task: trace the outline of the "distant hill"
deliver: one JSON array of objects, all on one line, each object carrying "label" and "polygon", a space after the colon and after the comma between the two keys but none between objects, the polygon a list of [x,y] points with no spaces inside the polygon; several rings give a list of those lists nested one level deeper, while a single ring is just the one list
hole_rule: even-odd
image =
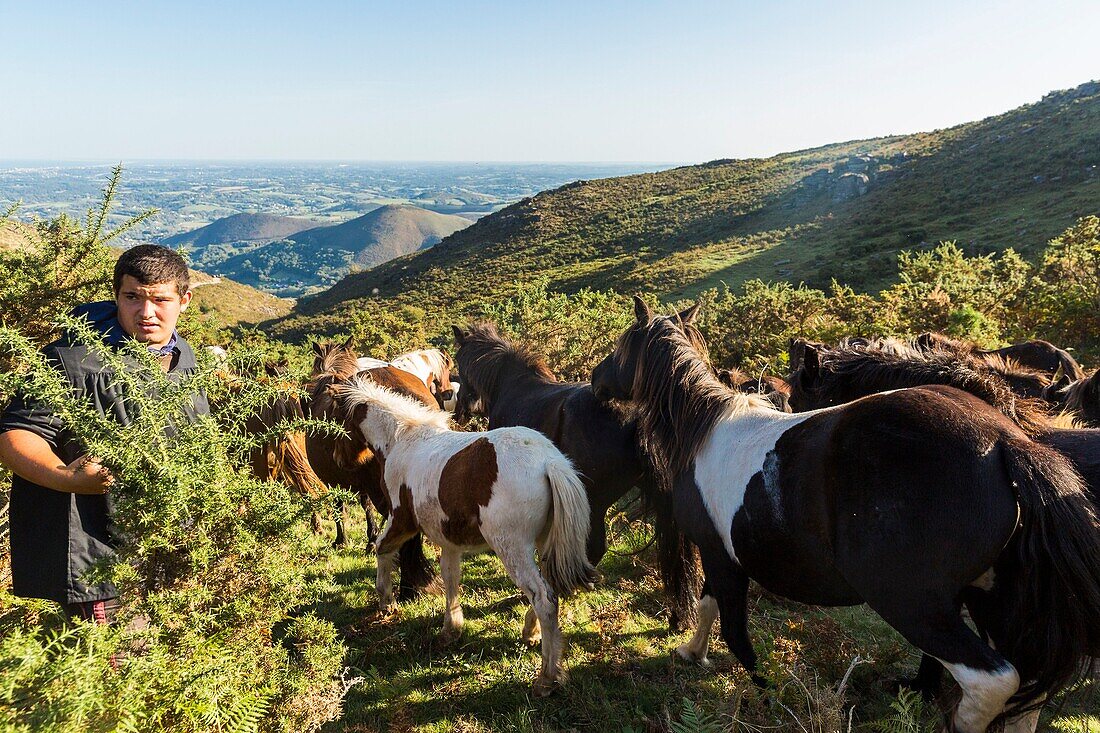
[{"label": "distant hill", "polygon": [[199,228],[163,239],[162,243],[172,247],[188,246],[198,250],[217,244],[280,239],[310,228],[317,226],[316,222],[305,219],[258,213],[240,213],[219,219]]},{"label": "distant hill", "polygon": [[192,263],[199,267],[221,272],[219,265],[229,258],[249,252],[269,242],[318,226],[317,222],[304,219],[258,213],[240,213],[219,219],[199,228],[163,239],[161,243],[174,248],[185,248]]},{"label": "distant hill", "polygon": [[342,224],[313,228],[231,257],[220,263],[217,271],[253,286],[288,295],[296,295],[312,287],[332,285],[353,268],[367,268],[434,245],[447,236],[471,225],[470,219],[458,216],[442,214],[407,205],[386,205]]},{"label": "distant hill", "polygon": [[941,240],[955,240],[971,254],[1012,247],[1030,256],[1082,215],[1100,213],[1100,82],[1091,82],[1000,115],[934,132],[839,143],[762,159],[722,160],[655,173],[573,183],[523,200],[487,216],[428,250],[346,277],[326,292],[300,300],[291,319],[273,328],[289,336],[336,321],[361,298],[374,297],[469,312],[474,304],[506,296],[516,283],[537,274],[547,276],[555,290],[574,291],[585,286],[655,292],[667,299],[689,296],[724,282],[733,287],[749,278],[827,286],[831,277],[869,291],[894,278],[898,251],[928,247]]},{"label": "distant hill", "polygon": [[193,299],[191,307],[196,308],[201,312],[214,312],[221,321],[229,325],[253,325],[273,319],[283,317],[291,311],[294,301],[269,294],[232,280],[212,276],[191,270]]}]

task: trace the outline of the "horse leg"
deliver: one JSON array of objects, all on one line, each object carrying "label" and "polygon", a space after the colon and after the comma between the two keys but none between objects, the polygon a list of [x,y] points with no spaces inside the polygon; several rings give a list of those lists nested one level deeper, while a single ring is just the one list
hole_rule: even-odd
[{"label": "horse leg", "polygon": [[907,688],[919,692],[926,702],[931,702],[937,698],[941,690],[943,665],[933,657],[923,653],[916,676],[909,678],[902,678],[896,681],[897,686]]},{"label": "horse leg", "polygon": [[715,621],[718,617],[719,613],[717,601],[710,593],[709,585],[705,581],[697,607],[697,623],[694,635],[688,642],[676,648],[677,655],[684,660],[697,663],[703,666],[710,666],[707,656],[710,636]]},{"label": "horse leg", "polygon": [[533,686],[533,694],[538,697],[549,695],[565,679],[561,668],[562,638],[558,617],[559,603],[554,592],[543,577],[534,561],[534,544],[530,543],[525,546],[496,547],[497,553],[510,577],[525,594],[530,602],[542,632],[541,644],[542,661],[540,673]]},{"label": "horse leg", "polygon": [[440,565],[445,591],[445,606],[443,628],[441,639],[442,643],[447,644],[458,638],[461,634],[464,622],[463,612],[458,600],[461,580],[461,566],[462,554],[460,550],[449,547],[443,547],[440,556]]},{"label": "horse leg", "polygon": [[938,659],[962,688],[962,697],[952,714],[950,730],[954,733],[985,733],[990,723],[1004,711],[1006,703],[1019,688],[1020,678],[1015,668],[968,627],[963,619],[958,605],[947,602],[941,603],[937,611],[935,604],[907,598],[911,605],[906,609],[896,596],[884,605],[868,601],[871,608],[921,651]]},{"label": "horse leg", "polygon": [[529,606],[527,611],[523,628],[521,634],[521,640],[529,646],[533,646],[541,641],[542,635],[541,628],[538,617],[533,606]]},{"label": "horse leg", "polygon": [[347,519],[347,509],[345,501],[340,501],[337,506],[335,515],[336,535],[334,542],[334,547],[341,548],[346,548],[348,544],[345,528],[345,524]]},{"label": "horse leg", "polygon": [[403,601],[415,599],[431,584],[435,577],[435,572],[424,551],[422,534],[418,533],[401,545],[399,552],[400,578],[398,590],[398,598]]},{"label": "horse leg", "polygon": [[319,512],[315,511],[311,515],[311,530],[313,534],[318,535],[323,532],[322,518]]},{"label": "horse leg", "polygon": [[607,549],[606,528],[606,514],[609,507],[603,505],[599,503],[592,502],[593,489],[586,481],[585,485],[587,494],[590,498],[590,516],[589,533],[586,548],[586,554],[589,561],[594,566],[598,565],[606,553]]},{"label": "horse leg", "polygon": [[[757,673],[757,658],[748,631],[748,595],[749,579],[746,573],[732,561],[722,561],[713,564],[719,564],[724,571],[719,577],[711,572],[704,554],[704,569],[708,585],[713,592],[719,614],[720,626],[723,638],[730,650],[750,674],[752,681],[760,687],[766,687],[766,680]],[[726,558],[723,547],[723,560]]]},{"label": "horse leg", "polygon": [[369,546],[373,546],[378,538],[379,529],[374,517],[371,507],[371,502],[369,498],[366,494],[359,494],[359,502],[365,512],[367,541]]},{"label": "horse leg", "polygon": [[377,571],[376,588],[379,598],[379,610],[385,614],[391,613],[397,608],[394,600],[392,586],[392,576],[397,552],[377,555]]}]

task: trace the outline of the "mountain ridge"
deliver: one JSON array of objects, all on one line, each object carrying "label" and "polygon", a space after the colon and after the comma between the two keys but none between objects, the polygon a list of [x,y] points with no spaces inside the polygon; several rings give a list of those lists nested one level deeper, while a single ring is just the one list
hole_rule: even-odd
[{"label": "mountain ridge", "polygon": [[1005,113],[935,131],[850,141],[754,159],[725,159],[653,173],[572,183],[514,203],[449,237],[433,248],[345,278],[326,291],[300,300],[291,319],[275,326],[277,331],[297,331],[316,316],[328,322],[359,299],[374,298],[468,311],[478,302],[505,296],[516,283],[535,271],[549,278],[553,289],[569,292],[585,287],[655,291],[666,300],[689,296],[724,282],[732,286],[752,278],[827,286],[832,277],[868,291],[894,275],[898,251],[926,247],[940,240],[956,240],[972,254],[1012,247],[1032,255],[1079,216],[1100,211],[1100,82],[1089,82],[1073,89],[1051,92],[1036,102]]}]

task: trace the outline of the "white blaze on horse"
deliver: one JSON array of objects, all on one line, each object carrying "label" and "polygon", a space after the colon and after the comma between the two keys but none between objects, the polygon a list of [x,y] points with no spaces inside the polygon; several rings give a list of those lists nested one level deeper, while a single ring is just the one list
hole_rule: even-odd
[{"label": "white blaze on horse", "polygon": [[450,377],[451,370],[455,367],[453,361],[449,355],[439,349],[428,349],[409,352],[396,357],[391,361],[390,365],[413,374],[423,381],[436,398],[441,408],[445,408],[446,402],[454,400],[454,390]]},{"label": "white blaze on horse", "polygon": [[[567,458],[542,434],[521,426],[478,433],[451,431],[446,413],[437,412],[359,376],[340,393],[349,437],[337,443],[336,459],[347,467],[366,447],[384,457],[384,481],[393,509],[377,543],[377,587],[383,611],[393,607],[392,572],[397,550],[403,542],[420,530],[441,547],[440,563],[446,596],[443,637],[447,641],[459,635],[464,621],[458,600],[462,553],[491,549],[499,556],[507,572],[531,603],[523,631],[524,640],[533,644],[538,640],[541,626],[542,668],[533,688],[536,695],[546,695],[562,680],[561,663],[562,641],[558,618],[558,598],[594,584],[598,574],[585,556],[589,525],[589,506],[582,481]],[[541,571],[535,561],[536,547],[541,558]]]}]

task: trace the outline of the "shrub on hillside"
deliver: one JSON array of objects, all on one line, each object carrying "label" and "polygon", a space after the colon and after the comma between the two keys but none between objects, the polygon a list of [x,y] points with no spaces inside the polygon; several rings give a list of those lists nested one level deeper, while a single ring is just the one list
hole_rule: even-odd
[{"label": "shrub on hillside", "polygon": [[[246,437],[241,427],[245,418],[274,396],[271,387],[243,379],[225,398],[217,423],[208,417],[192,424],[178,417],[196,391],[211,391],[220,379],[210,359],[192,376],[172,383],[142,346],[133,343],[116,353],[83,323],[70,321],[64,324],[81,342],[89,345],[117,377],[135,421],[125,427],[74,399],[60,375],[45,361],[31,340],[12,329],[0,328],[0,348],[23,368],[0,375],[5,390],[19,389],[50,405],[89,452],[101,458],[117,480],[110,493],[119,546],[114,560],[97,568],[92,575],[116,583],[123,603],[118,627],[56,624],[48,605],[0,596],[0,671],[0,728],[17,731],[174,730],[313,730],[338,715],[345,687],[340,675],[344,650],[332,625],[293,611],[315,597],[307,575],[305,515],[314,507],[280,484],[258,482],[240,469],[249,448],[263,436]],[[150,383],[157,397],[145,396]]]}]

